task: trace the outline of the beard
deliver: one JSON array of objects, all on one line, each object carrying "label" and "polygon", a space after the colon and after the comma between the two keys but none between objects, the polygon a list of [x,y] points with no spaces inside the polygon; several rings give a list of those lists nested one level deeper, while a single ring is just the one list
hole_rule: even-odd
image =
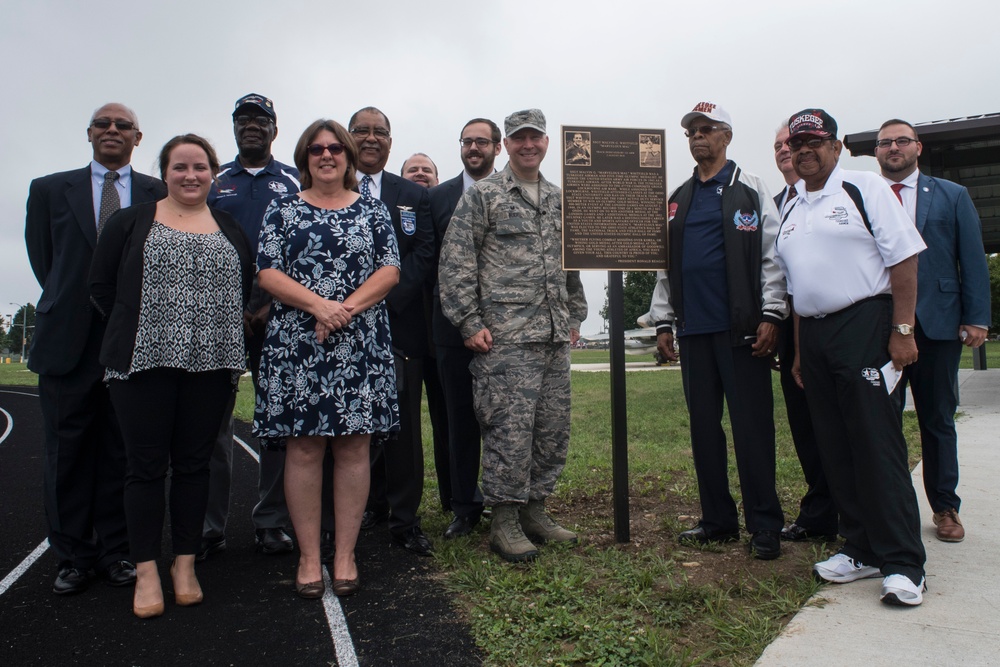
[{"label": "beard", "polygon": [[[492,172],[494,161],[488,159],[488,156],[478,153],[471,153],[463,159],[463,164],[469,175],[478,180],[488,175]],[[473,157],[479,157],[483,160],[478,168],[474,168],[469,164],[467,160]]]},{"label": "beard", "polygon": [[896,173],[905,172],[912,169],[917,161],[917,156],[915,156],[911,159],[906,159],[905,156],[901,162],[891,162],[887,160],[883,162],[880,161],[880,168],[886,173]]}]

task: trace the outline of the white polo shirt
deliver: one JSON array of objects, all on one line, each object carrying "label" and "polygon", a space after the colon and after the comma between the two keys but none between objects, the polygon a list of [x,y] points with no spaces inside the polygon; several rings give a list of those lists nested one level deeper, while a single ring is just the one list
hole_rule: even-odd
[{"label": "white polo shirt", "polygon": [[[794,297],[795,311],[801,316],[820,317],[837,312],[864,299],[891,292],[889,268],[925,249],[926,245],[892,191],[878,173],[843,170],[837,165],[821,191],[807,192],[801,179],[796,185],[798,196],[784,204],[776,244],[777,260],[787,279],[788,293]],[[868,230],[857,206],[842,186],[845,181],[852,183],[860,190],[872,229]]]}]

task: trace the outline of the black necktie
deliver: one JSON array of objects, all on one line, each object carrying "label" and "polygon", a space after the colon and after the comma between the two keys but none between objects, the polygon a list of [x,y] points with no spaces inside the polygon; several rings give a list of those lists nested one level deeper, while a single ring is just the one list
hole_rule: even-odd
[{"label": "black necktie", "polygon": [[109,171],[105,174],[102,188],[97,231],[99,237],[107,220],[110,216],[121,208],[121,203],[119,194],[116,187],[116,182],[120,176],[117,171]]}]

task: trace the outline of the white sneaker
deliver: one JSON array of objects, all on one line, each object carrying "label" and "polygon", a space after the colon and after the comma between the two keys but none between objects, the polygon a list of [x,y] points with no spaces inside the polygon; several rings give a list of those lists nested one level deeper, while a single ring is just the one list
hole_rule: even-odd
[{"label": "white sneaker", "polygon": [[880,599],[885,604],[915,606],[920,605],[922,601],[922,592],[926,591],[925,578],[922,578],[919,585],[915,585],[907,576],[899,574],[887,575],[883,580]]},{"label": "white sneaker", "polygon": [[815,575],[825,581],[835,583],[847,583],[861,579],[879,576],[881,572],[878,568],[867,566],[841,553],[837,553],[828,560],[814,564],[814,571]]}]

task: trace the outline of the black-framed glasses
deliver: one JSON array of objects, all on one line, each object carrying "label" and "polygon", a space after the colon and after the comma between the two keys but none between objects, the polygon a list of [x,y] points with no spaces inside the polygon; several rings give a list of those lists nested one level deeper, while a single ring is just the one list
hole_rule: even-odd
[{"label": "black-framed glasses", "polygon": [[136,124],[130,121],[120,120],[113,121],[105,118],[99,118],[92,120],[91,125],[92,127],[103,130],[108,130],[113,123],[117,129],[122,132],[130,131],[136,129]]},{"label": "black-framed glasses", "polygon": [[332,143],[328,145],[323,145],[316,143],[307,146],[307,152],[313,156],[321,156],[327,149],[331,155],[339,155],[343,153],[345,149],[344,143]]},{"label": "black-framed glasses", "polygon": [[270,117],[263,115],[252,116],[246,115],[235,116],[234,121],[238,127],[244,127],[250,124],[253,124],[261,128],[265,128],[269,126],[272,121]]},{"label": "black-framed glasses", "polygon": [[382,139],[389,139],[391,135],[387,129],[380,127],[370,128],[366,126],[362,126],[360,127],[356,127],[350,130],[351,134],[357,137],[362,138],[366,137],[370,134],[374,134],[375,137]]},{"label": "black-framed glasses", "polygon": [[890,148],[894,142],[898,148],[904,148],[912,144],[917,142],[917,140],[909,137],[901,137],[894,139],[882,139],[876,141],[876,146],[880,148]]},{"label": "black-framed glasses", "polygon": [[686,137],[690,138],[699,133],[706,136],[717,130],[723,129],[723,127],[718,125],[702,125],[698,126],[693,126],[688,128],[684,133]]},{"label": "black-framed glasses", "polygon": [[798,151],[804,146],[805,146],[811,149],[817,149],[821,147],[825,141],[832,140],[831,138],[811,137],[807,139],[801,138],[794,138],[786,141],[791,151]]},{"label": "black-framed glasses", "polygon": [[470,147],[474,144],[480,148],[485,148],[494,143],[491,139],[480,138],[464,138],[460,139],[460,145],[466,148]]}]

